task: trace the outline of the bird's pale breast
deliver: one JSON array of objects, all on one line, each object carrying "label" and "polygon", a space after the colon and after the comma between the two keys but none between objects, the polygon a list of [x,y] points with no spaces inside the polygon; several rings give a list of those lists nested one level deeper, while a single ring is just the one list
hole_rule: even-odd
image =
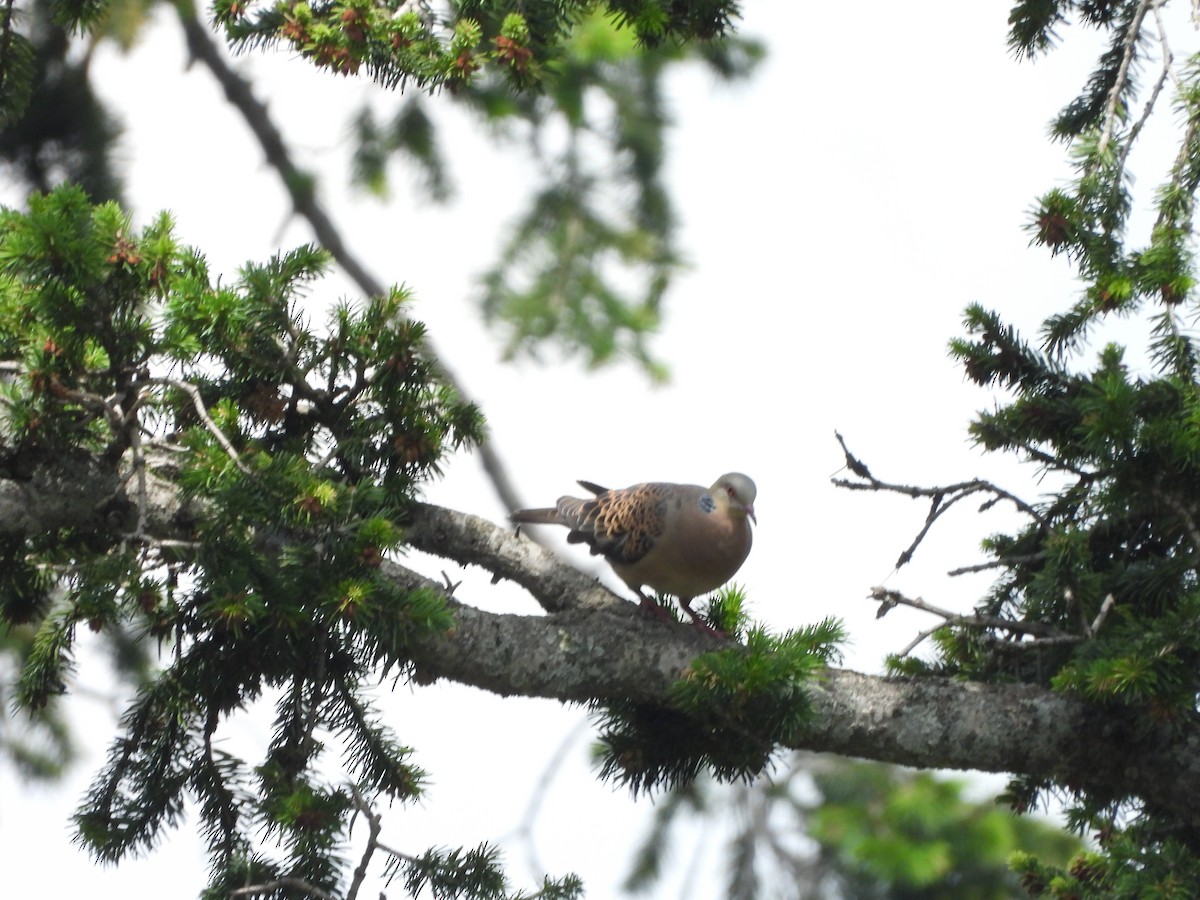
[{"label": "bird's pale breast", "polygon": [[724,509],[700,511],[669,510],[672,521],[668,525],[669,540],[659,541],[643,558],[632,564],[613,563],[614,570],[635,592],[644,585],[660,593],[686,598],[699,596],[717,589],[734,576],[751,550],[752,534],[749,520],[744,516],[732,516]]}]

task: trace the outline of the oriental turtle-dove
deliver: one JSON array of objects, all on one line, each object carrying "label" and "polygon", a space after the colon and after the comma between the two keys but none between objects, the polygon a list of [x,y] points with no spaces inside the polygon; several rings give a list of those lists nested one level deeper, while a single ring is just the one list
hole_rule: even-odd
[{"label": "oriental turtle-dove", "polygon": [[719,588],[737,572],[751,550],[756,486],[745,474],[727,473],[708,488],[697,485],[651,482],[612,491],[582,480],[578,483],[596,496],[585,500],[564,495],[553,508],[519,510],[510,516],[514,523],[558,524],[568,527],[568,543],[587,543],[592,554],[603,556],[622,580],[640,596],[644,610],[658,611],[654,600],[643,592],[643,587],[678,597],[681,605],[699,628],[711,631],[689,607],[692,599]]}]

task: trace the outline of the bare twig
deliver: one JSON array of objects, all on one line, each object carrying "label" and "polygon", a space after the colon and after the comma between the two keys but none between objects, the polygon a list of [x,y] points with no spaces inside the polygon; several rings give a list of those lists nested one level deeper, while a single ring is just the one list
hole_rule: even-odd
[{"label": "bare twig", "polygon": [[1122,91],[1129,84],[1129,74],[1145,15],[1151,6],[1152,0],[1141,0],[1135,11],[1124,39],[1122,60],[1116,77],[1107,97],[1104,114],[1104,122],[1097,152],[1102,153],[1111,141],[1117,117],[1117,109]]},{"label": "bare twig", "polygon": [[[874,587],[869,595],[872,600],[881,603],[879,617],[899,604],[938,616],[944,620],[932,628],[922,631],[900,652],[899,656],[906,656],[917,646],[938,630],[945,627],[956,626],[980,629],[985,632],[990,629],[1037,637],[1043,642],[1061,643],[1082,641],[1087,635],[1074,635],[1044,624],[1035,622],[1024,622],[979,614],[963,615],[930,604],[920,598],[910,598],[897,591],[881,587]],[[1033,640],[1022,643],[1032,645]]]},{"label": "bare twig", "polygon": [[944,494],[938,493],[932,497],[930,508],[924,524],[908,547],[903,551],[896,563],[896,568],[900,568],[911,560],[917,548],[924,539],[938,518],[957,502],[975,492],[974,489],[954,495],[948,500],[944,500]]},{"label": "bare twig", "polygon": [[368,840],[359,863],[354,872],[346,896],[346,900],[354,900],[366,876],[369,863],[375,851],[379,847],[378,838],[382,829],[381,817],[373,810],[357,786],[352,785],[351,790],[357,808],[368,822]]},{"label": "bare twig", "polygon": [[178,549],[197,550],[204,546],[204,542],[143,537],[143,539],[150,547],[169,549]]},{"label": "bare twig", "polygon": [[351,785],[350,789],[357,809],[368,821],[368,840],[359,863],[354,872],[345,900],[356,900],[357,894],[365,879],[370,861],[377,850],[383,852],[399,862],[416,862],[418,858],[390,847],[379,840],[382,829],[382,817],[376,813],[357,785]]},{"label": "bare twig", "polygon": [[137,479],[137,520],[135,536],[141,539],[145,537],[146,531],[148,500],[148,495],[146,473],[146,462],[140,429],[135,427],[130,430],[130,448],[132,456],[132,467]]},{"label": "bare twig", "polygon": [[985,562],[956,568],[948,571],[948,576],[956,576],[1019,564],[1038,562],[1044,558],[1044,553],[1039,552],[1028,554],[1005,557]]},{"label": "bare twig", "polygon": [[334,895],[300,878],[292,876],[286,876],[271,881],[242,887],[231,890],[228,896],[232,898],[239,897],[250,897],[274,892],[281,888],[289,888],[302,891],[321,900],[338,900]]},{"label": "bare twig", "polygon": [[1081,633],[1086,633],[1088,628],[1088,622],[1085,611],[1080,603],[1078,602],[1072,589],[1068,587],[1063,593],[1068,609],[1074,608],[1079,616],[1080,629]]},{"label": "bare twig", "polygon": [[854,482],[844,479],[831,479],[837,486],[861,490],[882,490],[906,495],[912,497],[937,497],[943,495],[961,493],[965,491],[974,492],[986,491],[995,495],[997,499],[1010,501],[1021,511],[1040,520],[1037,510],[1025,501],[987,480],[977,479],[932,488],[888,483],[874,477],[863,463],[851,454],[847,447],[843,436],[835,431],[835,436],[844,451],[848,467],[867,483]]},{"label": "bare twig", "polygon": [[1095,477],[1095,473],[1071,464],[1067,461],[1054,456],[1027,442],[1020,442],[1019,447],[1031,460],[1041,463],[1049,469],[1067,472],[1082,478],[1091,479]]},{"label": "bare twig", "polygon": [[568,751],[573,747],[590,726],[587,718],[582,718],[562,739],[551,758],[544,768],[536,786],[532,792],[520,821],[511,836],[521,840],[526,847],[532,877],[536,881],[545,871],[539,861],[533,831],[542,806],[550,790],[551,783],[566,761]]},{"label": "bare twig", "polygon": [[60,382],[57,377],[52,375],[50,379],[50,392],[56,397],[76,403],[83,407],[103,414],[115,434],[119,434],[125,420],[112,398],[105,398],[91,392],[67,387]]},{"label": "bare twig", "polygon": [[1117,178],[1118,182],[1125,168],[1128,157],[1136,140],[1154,108],[1167,80],[1174,75],[1173,66],[1173,55],[1168,44],[1165,25],[1161,13],[1161,0],[1155,0],[1152,6],[1162,49],[1163,62],[1162,68],[1139,118],[1132,127],[1123,144],[1117,163]]},{"label": "bare twig", "polygon": [[330,449],[321,459],[311,465],[310,470],[315,473],[320,473],[343,449],[339,443],[335,442]]},{"label": "bare twig", "polygon": [[946,623],[942,623],[931,628],[919,632],[898,654],[901,658],[907,656],[928,638],[942,628],[946,627]]},{"label": "bare twig", "polygon": [[1097,615],[1087,630],[1087,637],[1094,637],[1098,632],[1104,621],[1111,610],[1115,605],[1115,596],[1110,592],[1105,598]]},{"label": "bare twig", "polygon": [[850,452],[842,435],[835,431],[835,436],[842,448],[846,459],[846,465],[861,481],[832,477],[831,482],[837,486],[852,490],[883,491],[900,494],[914,498],[929,498],[931,502],[924,525],[910,545],[901,554],[896,564],[898,569],[911,560],[916,550],[938,518],[957,502],[977,494],[991,495],[983,509],[1001,500],[1010,501],[1020,511],[1040,522],[1042,517],[1033,506],[1015,495],[986,480],[976,479],[943,486],[925,487],[884,482],[872,475],[866,465]]},{"label": "bare twig", "polygon": [[939,616],[946,620],[946,624],[963,625],[974,627],[999,629],[1039,636],[1059,636],[1065,633],[1054,627],[1034,622],[1023,622],[979,614],[963,615],[938,607],[919,598],[910,598],[894,590],[880,587],[876,587],[871,590],[870,599],[888,604],[889,608],[898,605],[903,605]]},{"label": "bare twig", "polygon": [[1191,510],[1172,494],[1156,487],[1153,492],[1155,497],[1170,507],[1181,517],[1184,527],[1195,550],[1200,554],[1200,527],[1198,527]]},{"label": "bare twig", "polygon": [[[1041,623],[1025,622],[978,614],[967,615],[957,614],[929,603],[920,598],[910,598],[894,590],[877,587],[872,589],[870,598],[881,604],[878,617],[900,604],[939,616],[944,620],[937,625],[919,632],[899,653],[900,658],[906,656],[925,640],[942,628],[956,626],[980,629],[979,635],[982,640],[1004,643],[1007,648],[1025,650],[1052,645],[1078,643],[1095,637],[1115,603],[1115,598],[1111,593],[1106,597],[1097,615],[1090,625],[1085,623],[1080,634],[1072,634]],[[1029,636],[1016,642],[990,632],[994,630]]]},{"label": "bare twig", "polygon": [[209,415],[198,390],[195,386],[181,379],[161,377],[155,377],[145,380],[150,384],[159,384],[173,387],[186,393],[191,399],[195,410],[201,421],[241,472],[245,474],[250,474],[250,470],[241,460],[236,449],[228,439],[215,424]]}]

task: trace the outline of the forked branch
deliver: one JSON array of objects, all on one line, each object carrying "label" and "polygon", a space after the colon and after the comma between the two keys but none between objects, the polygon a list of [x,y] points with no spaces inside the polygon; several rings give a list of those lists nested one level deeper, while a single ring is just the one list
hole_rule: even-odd
[{"label": "forked branch", "polygon": [[984,511],[1001,501],[1010,502],[1020,511],[1040,522],[1043,518],[1034,507],[1019,497],[987,480],[975,479],[942,486],[924,487],[886,482],[875,477],[866,465],[849,450],[842,434],[835,432],[835,436],[845,455],[846,467],[858,480],[836,477],[830,479],[834,485],[852,490],[891,492],[914,498],[929,498],[930,506],[924,524],[914,539],[897,560],[896,569],[909,562],[935,522],[959,501],[978,495],[985,497],[979,511]]}]

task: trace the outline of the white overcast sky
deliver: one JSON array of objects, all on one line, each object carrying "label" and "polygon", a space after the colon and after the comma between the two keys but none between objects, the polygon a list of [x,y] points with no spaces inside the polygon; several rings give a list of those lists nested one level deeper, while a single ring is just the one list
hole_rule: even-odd
[{"label": "white overcast sky", "polygon": [[[304,165],[322,172],[321,190],[348,242],[381,280],[410,284],[439,349],[488,416],[497,446],[530,503],[550,502],[582,477],[615,487],[648,479],[709,483],[723,471],[744,470],[759,484],[755,550],[740,574],[757,616],[781,630],[834,614],[848,623],[847,666],[871,672],[931,621],[903,609],[877,621],[866,591],[880,582],[953,609],[968,610],[987,582],[945,579],[946,569],[977,560],[978,539],[1010,521],[1002,511],[982,518],[965,508],[933,534],[913,565],[893,574],[892,564],[920,526],[926,507],[899,498],[836,491],[828,481],[842,465],[835,428],[880,478],[925,483],[986,475],[1036,496],[1035,474],[978,454],[966,436],[968,417],[993,399],[967,382],[946,352],[968,302],[981,301],[1030,331],[1078,290],[1065,263],[1028,246],[1027,213],[1036,195],[1068,176],[1064,148],[1045,139],[1047,123],[1085,80],[1096,41],[1071,31],[1064,49],[1036,63],[1016,63],[1004,45],[1009,3],[802,3],[746,0],[743,32],[767,40],[770,58],[751,82],[729,89],[698,69],[673,78],[670,180],[690,269],[673,286],[656,352],[672,366],[671,385],[653,389],[631,365],[585,374],[572,362],[500,364],[498,339],[484,332],[472,307],[473,279],[489,265],[530,181],[520,155],[496,154],[487,139],[454,115],[447,116],[461,201],[447,210],[428,210],[399,171],[392,202],[383,205],[346,188],[347,118],[365,95],[383,112],[400,100],[368,83],[334,78],[281,54],[239,56]],[[414,690],[402,686],[384,700],[390,721],[434,780],[421,807],[385,814],[386,842],[405,851],[499,840],[517,883],[532,887],[531,866],[583,875],[591,898],[617,897],[633,846],[648,825],[652,803],[594,781],[582,711],[546,701],[502,700],[458,686]],[[175,213],[181,238],[202,248],[220,273],[313,238],[302,221],[292,219],[276,178],[202,66],[187,70],[179,28],[161,8],[157,23],[128,58],[101,49],[94,62],[96,81],[124,123],[129,198],[142,224],[163,207]],[[96,699],[76,702],[85,759],[57,788],[17,784],[10,769],[0,769],[0,856],[11,895],[190,898],[201,888],[206,864],[191,820],[150,858],[99,869],[69,843],[69,816],[114,734],[116,709]],[[504,514],[474,459],[463,455],[429,493],[431,500],[502,521]],[[722,834],[692,832],[676,850],[674,875],[656,896],[720,897],[720,884],[705,876],[688,883],[685,869],[695,856],[719,862]],[[512,834],[537,783],[563,741],[571,740],[534,828],[535,860]],[[475,575],[458,590],[462,600],[485,608],[537,614],[531,598]],[[243,718],[226,730],[231,749],[262,747],[270,717]],[[1169,149],[1134,158],[1143,188],[1157,184]],[[103,694],[108,686],[101,662],[87,659],[78,684]],[[313,290],[317,299],[354,296],[349,284],[336,276]]]}]

